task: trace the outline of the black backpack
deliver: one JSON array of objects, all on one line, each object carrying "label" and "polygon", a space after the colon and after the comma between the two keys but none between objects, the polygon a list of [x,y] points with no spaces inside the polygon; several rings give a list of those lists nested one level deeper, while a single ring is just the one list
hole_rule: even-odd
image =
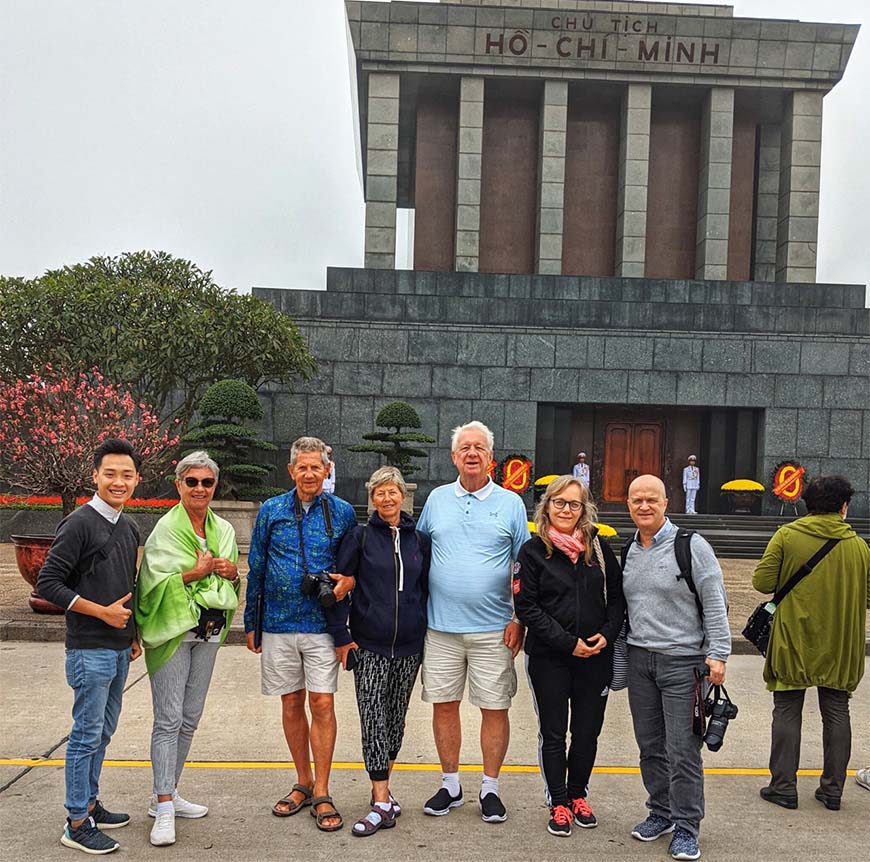
[{"label": "black backpack", "polygon": [[[678,528],[674,543],[674,552],[680,572],[679,578],[684,579],[693,596],[700,617],[703,622],[704,616],[703,607],[695,586],[692,574],[691,539],[695,531],[683,528]],[[620,554],[621,565],[624,570],[630,548],[634,542],[633,538],[622,546]]]}]

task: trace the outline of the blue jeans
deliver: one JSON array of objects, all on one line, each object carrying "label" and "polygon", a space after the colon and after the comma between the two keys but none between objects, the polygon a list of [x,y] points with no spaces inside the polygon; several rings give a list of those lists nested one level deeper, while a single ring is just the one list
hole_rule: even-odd
[{"label": "blue jeans", "polygon": [[66,649],[66,678],[74,693],[73,710],[73,726],[67,743],[65,772],[66,794],[65,806],[72,821],[81,820],[87,816],[89,807],[98,797],[100,775],[107,746],[117,726],[121,709],[123,692],[129,669],[130,649],[118,650],[104,648],[100,649]]},{"label": "blue jeans", "polygon": [[701,753],[702,739],[693,733],[692,717],[695,682],[694,669],[701,671],[706,667],[704,656],[674,656],[657,653],[635,646],[629,646],[628,695],[635,735],[640,752],[640,766],[643,783],[649,796],[647,806],[653,813],[671,821],[697,838],[701,820],[704,816],[704,779]]}]

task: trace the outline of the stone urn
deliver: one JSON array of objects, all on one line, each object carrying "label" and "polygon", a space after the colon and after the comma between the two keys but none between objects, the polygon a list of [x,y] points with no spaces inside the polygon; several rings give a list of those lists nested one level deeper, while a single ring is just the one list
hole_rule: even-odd
[{"label": "stone urn", "polygon": [[31,593],[28,602],[32,610],[37,613],[50,614],[63,614],[65,610],[40,597],[36,590],[38,575],[45,561],[54,536],[27,536],[11,535],[11,540],[14,546],[18,568],[23,578],[31,586]]},{"label": "stone urn", "polygon": [[257,502],[226,500],[213,500],[210,505],[211,509],[219,516],[230,522],[235,531],[237,545],[241,554],[249,552],[252,532],[261,504]]}]

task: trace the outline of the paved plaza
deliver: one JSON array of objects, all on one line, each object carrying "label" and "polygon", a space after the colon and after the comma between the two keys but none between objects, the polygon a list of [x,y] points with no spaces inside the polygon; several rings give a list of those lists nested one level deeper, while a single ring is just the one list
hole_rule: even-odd
[{"label": "paved plaza", "polygon": [[[629,831],[644,815],[644,798],[625,692],[612,694],[589,796],[601,825],[561,841],[548,835],[537,761],[536,720],[519,658],[519,692],[511,712],[512,740],[502,778],[502,794],[510,812],[506,824],[483,824],[474,805],[480,777],[476,710],[464,707],[463,778],[467,804],[442,819],[424,816],[421,804],[438,788],[439,774],[430,724],[431,711],[415,691],[393,790],[405,808],[396,830],[355,841],[348,826],[366,811],[370,787],[360,761],[359,729],[351,680],[344,675],[337,698],[339,733],[331,789],[348,825],[335,835],[319,834],[307,812],[288,819],[273,818],[268,809],[294,782],[280,726],[278,701],[259,694],[258,660],[239,645],[222,649],[204,715],[181,787],[185,797],[210,804],[211,812],[205,820],[177,822],[178,843],[170,848],[152,848],[147,841],[151,822],[144,812],[152,783],[148,760],[151,709],[150,692],[142,660],[133,665],[120,726],[108,752],[102,794],[108,804],[133,814],[130,826],[114,834],[123,844],[117,859],[287,860],[382,859],[473,860],[517,860],[583,857],[618,860],[668,860],[666,840],[647,845],[630,838]],[[702,826],[703,860],[865,859],[870,795],[849,779],[840,812],[829,812],[812,798],[821,761],[820,722],[814,696],[807,698],[803,765],[809,772],[799,779],[800,810],[789,812],[761,801],[757,791],[766,781],[770,697],[762,685],[760,657],[740,655],[729,662],[728,690],[741,709],[719,753],[706,753],[708,815]],[[64,680],[62,643],[0,642],[0,680],[3,731],[0,746],[0,826],[4,841],[3,859],[18,862],[61,860],[78,858],[58,843],[63,823],[63,741],[70,728],[71,693]],[[851,703],[855,736],[851,769],[870,763],[870,688],[865,682]]]}]

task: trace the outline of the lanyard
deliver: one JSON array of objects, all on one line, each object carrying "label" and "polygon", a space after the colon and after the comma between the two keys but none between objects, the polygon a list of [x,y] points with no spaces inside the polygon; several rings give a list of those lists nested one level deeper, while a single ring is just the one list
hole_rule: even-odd
[{"label": "lanyard", "polygon": [[[308,575],[309,571],[304,546],[303,529],[302,525],[304,514],[304,510],[301,502],[297,494],[294,499],[294,513],[298,531],[299,539],[299,545],[302,562],[303,574]],[[331,540],[334,534],[329,507],[325,497],[322,494],[320,500],[326,535]]]}]

